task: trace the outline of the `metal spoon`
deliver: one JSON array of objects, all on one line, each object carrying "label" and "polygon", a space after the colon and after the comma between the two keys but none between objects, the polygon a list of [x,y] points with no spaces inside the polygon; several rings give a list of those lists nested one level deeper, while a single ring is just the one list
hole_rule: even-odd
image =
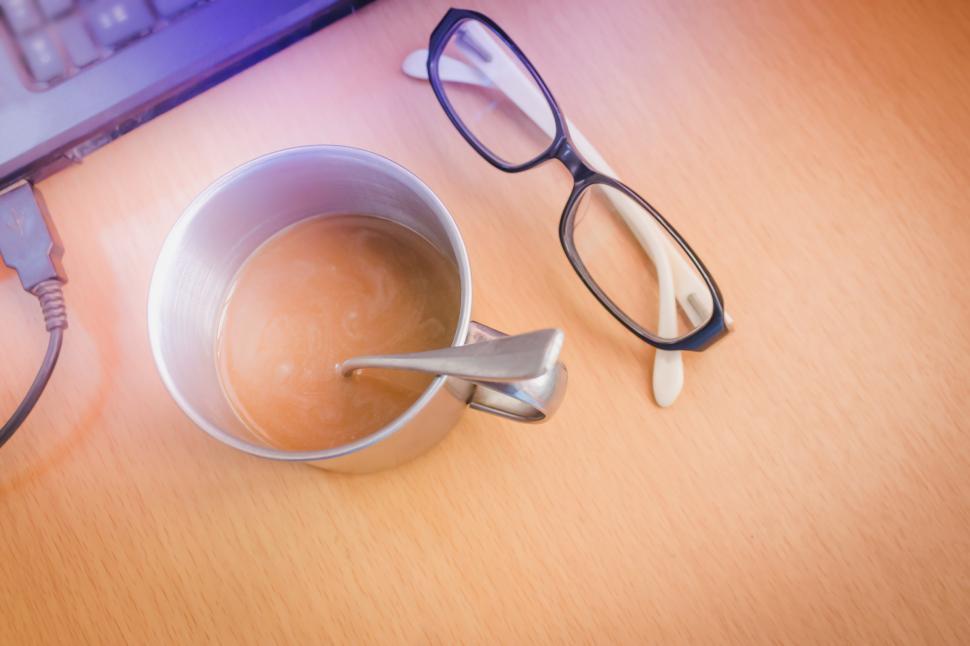
[{"label": "metal spoon", "polygon": [[564,333],[558,329],[546,329],[518,335],[501,337],[493,340],[417,353],[353,357],[344,361],[337,368],[345,377],[360,369],[377,368],[409,370],[442,375],[447,375],[475,381],[503,382],[516,381],[535,378],[545,374],[555,365],[563,343]]}]

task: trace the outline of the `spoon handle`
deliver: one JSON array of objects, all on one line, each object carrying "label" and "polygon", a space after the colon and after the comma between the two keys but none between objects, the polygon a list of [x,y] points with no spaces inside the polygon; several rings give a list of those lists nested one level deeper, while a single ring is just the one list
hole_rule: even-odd
[{"label": "spoon handle", "polygon": [[563,343],[563,332],[557,329],[546,329],[519,335],[502,337],[493,340],[417,353],[355,357],[344,361],[338,367],[339,371],[346,376],[358,370],[369,368],[377,368],[407,370],[457,377],[472,380],[502,382],[530,379],[543,375],[554,367]]}]

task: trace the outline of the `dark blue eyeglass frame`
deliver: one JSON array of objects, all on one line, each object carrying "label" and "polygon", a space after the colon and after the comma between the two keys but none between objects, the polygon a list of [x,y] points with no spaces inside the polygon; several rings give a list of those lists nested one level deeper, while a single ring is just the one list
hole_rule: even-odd
[{"label": "dark blue eyeglass frame", "polygon": [[[515,173],[527,170],[552,159],[559,160],[571,174],[574,184],[561,217],[559,231],[561,244],[573,268],[589,290],[616,319],[640,339],[659,349],[672,350],[702,351],[728,332],[720,290],[702,262],[683,238],[652,205],[624,184],[591,168],[576,149],[569,135],[564,117],[555,99],[533,65],[519,48],[497,24],[485,15],[471,10],[450,9],[432,32],[428,49],[427,70],[432,89],[451,122],[470,145],[492,165],[505,172]],[[704,325],[677,339],[661,339],[644,328],[624,312],[601,288],[587,269],[574,243],[576,208],[584,192],[596,184],[611,187],[638,203],[677,243],[696,268],[710,292],[712,303],[711,316]],[[439,60],[450,38],[461,24],[472,19],[492,32],[514,54],[531,75],[547,100],[555,120],[555,134],[550,145],[535,158],[520,164],[511,164],[500,158],[485,146],[463,122],[449,101],[438,71]]]}]

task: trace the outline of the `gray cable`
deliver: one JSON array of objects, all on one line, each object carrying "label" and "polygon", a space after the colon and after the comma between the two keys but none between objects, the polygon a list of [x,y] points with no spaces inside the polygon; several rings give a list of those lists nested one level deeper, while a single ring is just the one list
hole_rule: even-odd
[{"label": "gray cable", "polygon": [[0,429],[0,448],[4,445],[22,424],[33,409],[46,387],[58,360],[63,341],[64,330],[67,326],[66,313],[60,281],[55,279],[42,282],[31,291],[39,299],[45,319],[46,326],[50,333],[48,347],[42,363],[34,380],[23,399],[10,418]]}]

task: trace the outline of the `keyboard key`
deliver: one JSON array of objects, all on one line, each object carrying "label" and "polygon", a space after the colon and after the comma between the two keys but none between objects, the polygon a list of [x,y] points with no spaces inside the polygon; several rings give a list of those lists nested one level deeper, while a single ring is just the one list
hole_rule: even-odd
[{"label": "keyboard key", "polygon": [[144,0],[99,0],[87,7],[88,23],[97,41],[108,47],[119,45],[132,38],[150,29],[154,22],[154,17]]},{"label": "keyboard key", "polygon": [[14,33],[19,34],[23,34],[37,27],[41,24],[41,16],[32,0],[0,0],[0,6],[7,21]]},{"label": "keyboard key", "polygon": [[166,17],[170,17],[175,15],[197,3],[199,0],[153,0],[154,5],[159,14]]},{"label": "keyboard key", "polygon": [[83,67],[97,60],[100,56],[100,52],[82,21],[76,17],[71,17],[59,26],[61,40],[74,65],[79,68]]},{"label": "keyboard key", "polygon": [[63,75],[65,71],[65,65],[52,40],[45,32],[37,32],[21,40],[21,48],[26,62],[34,78],[39,82],[49,82]]},{"label": "keyboard key", "polygon": [[37,0],[47,18],[52,19],[56,18],[70,9],[73,4],[73,0]]}]

